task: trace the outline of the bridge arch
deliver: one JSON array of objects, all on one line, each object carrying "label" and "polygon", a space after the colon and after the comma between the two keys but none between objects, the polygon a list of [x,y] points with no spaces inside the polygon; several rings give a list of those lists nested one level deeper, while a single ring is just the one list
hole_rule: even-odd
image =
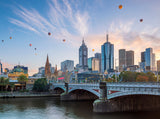
[{"label": "bridge arch", "polygon": [[63,88],[59,87],[55,87],[53,90],[55,94],[61,94],[65,92],[65,90]]},{"label": "bridge arch", "polygon": [[100,92],[95,91],[94,89],[86,88],[74,88],[70,89],[68,93],[69,93],[76,90],[84,90],[89,92],[93,94],[98,97],[100,97]]},{"label": "bridge arch", "polygon": [[159,99],[160,101],[160,96],[151,94],[142,94],[134,93],[130,94],[132,93],[124,95],[121,95],[117,96],[113,98],[113,97],[109,99],[109,103],[114,107],[116,111],[139,111],[143,110],[143,111],[160,109],[160,104]]},{"label": "bridge arch", "polygon": [[133,95],[160,95],[158,93],[148,92],[142,92],[138,91],[134,92],[133,91],[129,91],[127,92],[118,92],[107,95],[107,98],[110,99],[111,99],[124,96]]},{"label": "bridge arch", "polygon": [[99,95],[95,92],[97,91],[94,91],[86,89],[77,89],[79,88],[75,89],[69,90],[68,95],[69,99],[72,100],[94,100],[99,98]]}]

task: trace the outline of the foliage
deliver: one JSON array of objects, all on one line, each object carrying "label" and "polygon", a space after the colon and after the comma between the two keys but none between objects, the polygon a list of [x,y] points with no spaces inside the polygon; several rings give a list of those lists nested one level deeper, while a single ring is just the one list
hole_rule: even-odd
[{"label": "foliage", "polygon": [[1,77],[0,80],[0,85],[6,86],[7,84],[8,86],[9,81],[8,77],[6,80],[4,77]]},{"label": "foliage", "polygon": [[18,91],[20,92],[29,92],[29,90],[25,89],[23,90]]},{"label": "foliage", "polygon": [[37,80],[36,80],[34,84],[33,89],[35,91],[41,92],[48,91],[48,87],[46,78],[41,78]]},{"label": "foliage", "polygon": [[143,73],[145,72],[137,72],[123,71],[125,72],[121,72],[119,77],[121,81],[122,78],[122,82],[155,82],[156,80],[155,74],[151,72]]},{"label": "foliage", "polygon": [[17,78],[18,82],[27,82],[28,80],[28,78],[26,77],[27,76],[21,75]]},{"label": "foliage", "polygon": [[149,78],[150,77],[139,75],[138,75],[136,79],[136,82],[148,82]]}]

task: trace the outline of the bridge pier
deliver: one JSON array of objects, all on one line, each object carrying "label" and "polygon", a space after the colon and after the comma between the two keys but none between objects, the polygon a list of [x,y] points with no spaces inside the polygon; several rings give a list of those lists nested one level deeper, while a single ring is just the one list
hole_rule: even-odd
[{"label": "bridge pier", "polygon": [[100,98],[94,101],[93,106],[93,111],[96,112],[100,113],[111,112],[117,111],[117,105],[114,104],[114,103],[107,99],[107,92],[108,94],[106,82],[100,82],[99,86],[100,90]]},{"label": "bridge pier", "polygon": [[60,99],[60,100],[65,101],[69,100],[68,90],[69,86],[68,88],[68,83],[65,83],[65,88],[66,88],[65,92],[61,94]]}]

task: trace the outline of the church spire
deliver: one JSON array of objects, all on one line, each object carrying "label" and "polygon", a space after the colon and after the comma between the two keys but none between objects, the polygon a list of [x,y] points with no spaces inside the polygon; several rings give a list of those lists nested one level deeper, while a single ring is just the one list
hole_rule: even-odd
[{"label": "church spire", "polygon": [[45,76],[50,76],[51,74],[51,70],[49,62],[48,54],[47,53],[47,58],[45,66]]}]

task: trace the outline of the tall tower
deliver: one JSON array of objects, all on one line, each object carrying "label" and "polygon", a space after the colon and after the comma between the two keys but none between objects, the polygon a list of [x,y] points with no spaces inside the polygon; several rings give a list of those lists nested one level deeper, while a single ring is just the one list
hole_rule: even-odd
[{"label": "tall tower", "polygon": [[124,69],[126,66],[126,50],[124,49],[119,49],[119,70],[120,72],[124,71]]},{"label": "tall tower", "polygon": [[47,76],[51,76],[51,70],[49,60],[49,59],[47,54],[47,58],[45,66],[45,74],[46,78]]},{"label": "tall tower", "polygon": [[88,58],[88,49],[84,42],[84,38],[83,37],[82,44],[79,49],[79,62],[80,68],[84,70],[84,71],[88,69],[88,60],[87,62]]},{"label": "tall tower", "polygon": [[101,58],[102,56],[101,63],[101,69],[102,73],[106,72],[104,71],[111,72],[114,70],[114,45],[109,42],[108,37],[108,33],[106,36],[106,41],[108,41],[104,43],[101,47]]},{"label": "tall tower", "polygon": [[0,74],[4,73],[3,72],[3,70],[1,60],[0,61]]}]

